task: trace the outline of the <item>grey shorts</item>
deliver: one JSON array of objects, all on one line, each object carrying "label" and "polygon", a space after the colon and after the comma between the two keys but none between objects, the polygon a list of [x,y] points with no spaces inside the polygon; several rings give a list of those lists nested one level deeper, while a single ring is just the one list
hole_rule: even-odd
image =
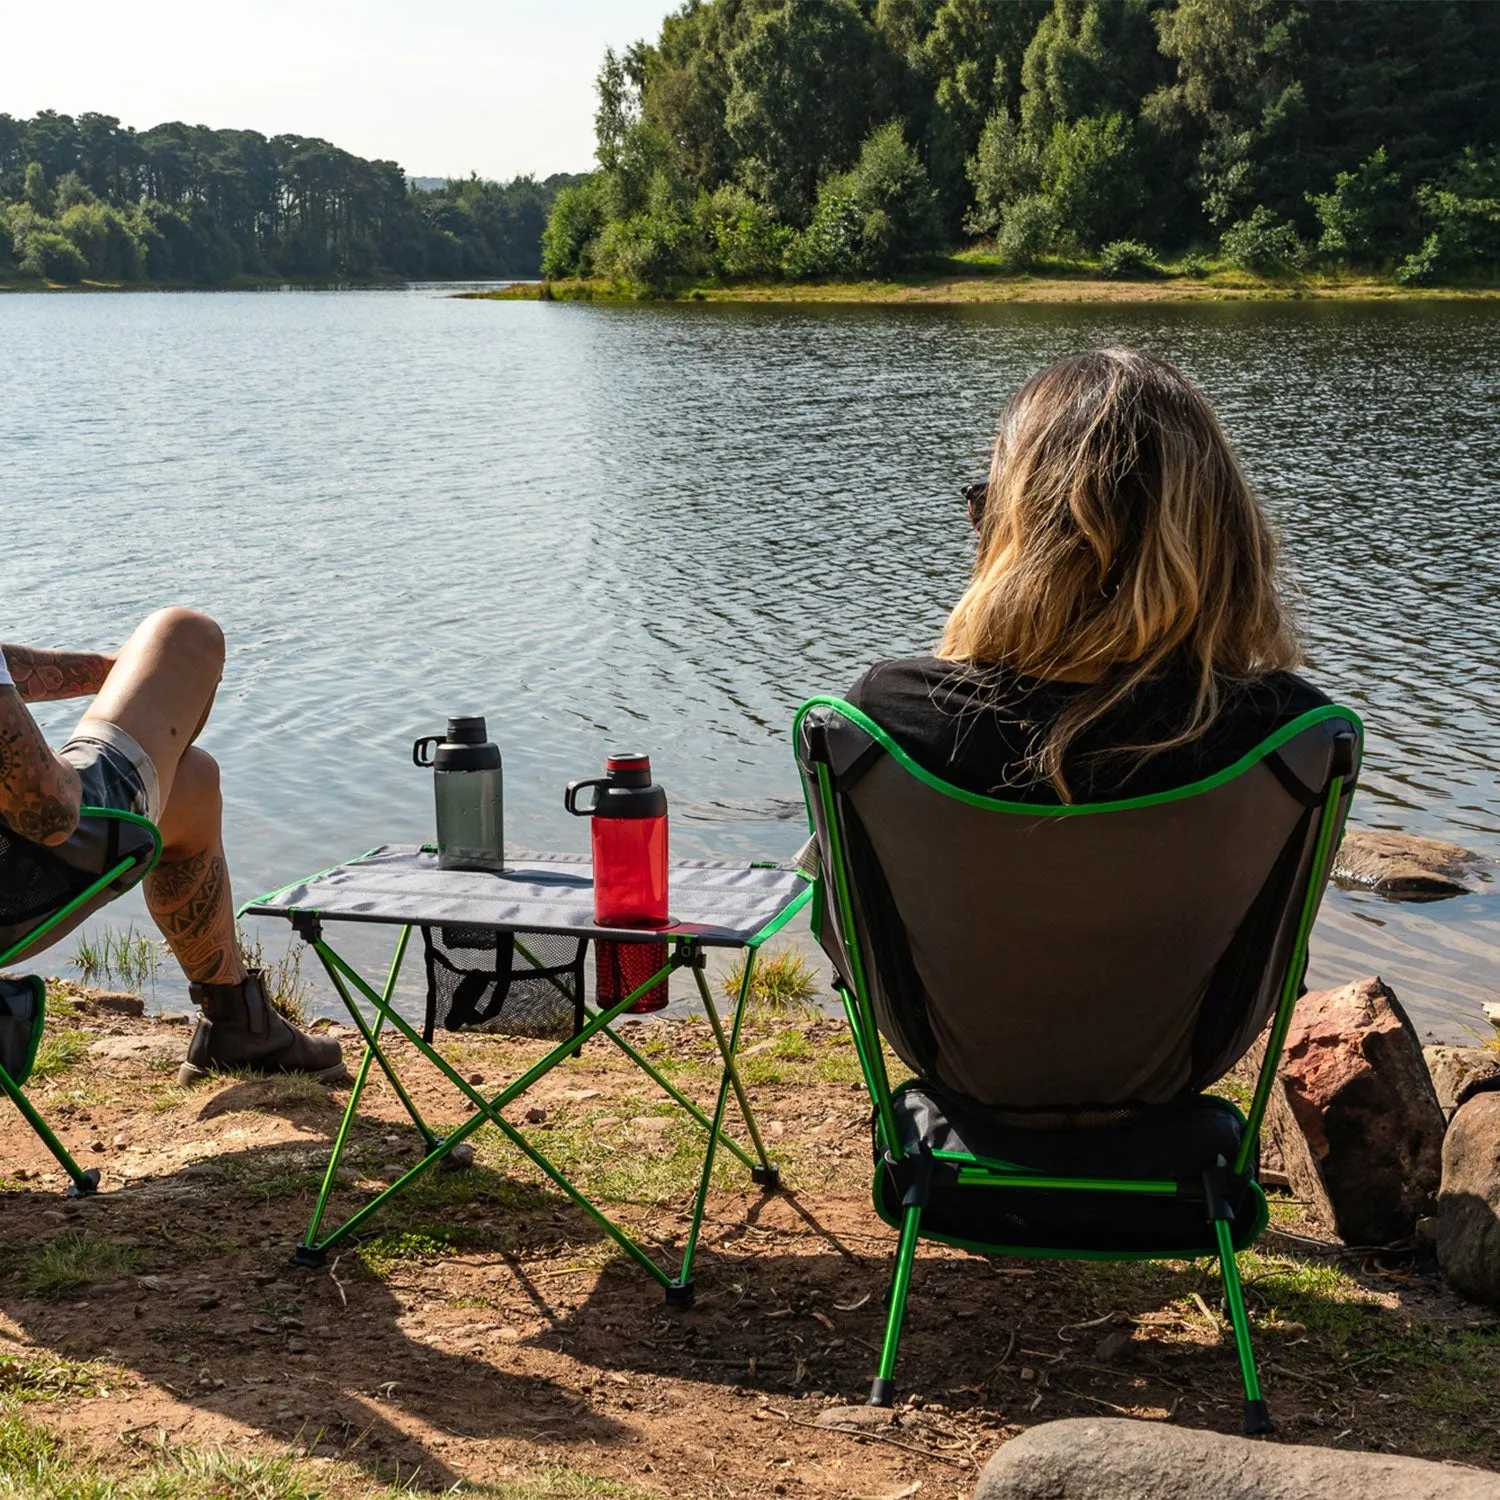
[{"label": "grey shorts", "polygon": [[[131,868],[43,937],[16,950],[11,961],[50,946],[101,907],[140,882],[156,846],[154,831],[128,819],[84,814],[69,839],[45,848],[8,835],[0,841],[0,953],[19,943],[43,921],[127,858],[134,862]],[[160,811],[159,786],[154,764],[133,738],[113,724],[89,720],[83,732],[73,737],[58,754],[80,774],[83,807],[134,815],[155,823]]]}]

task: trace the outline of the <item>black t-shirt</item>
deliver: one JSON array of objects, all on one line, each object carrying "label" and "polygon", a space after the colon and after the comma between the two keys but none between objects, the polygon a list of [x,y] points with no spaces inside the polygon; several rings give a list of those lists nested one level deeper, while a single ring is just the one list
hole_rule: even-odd
[{"label": "black t-shirt", "polygon": [[[1047,728],[1087,686],[1028,677],[993,667],[977,669],[925,655],[876,663],[855,683],[846,700],[869,715],[925,770],[963,789],[1006,800],[1056,805],[1055,789],[1027,763]],[[1222,708],[1204,735],[1184,745],[1156,753],[1143,761],[1131,754],[1098,757],[1098,751],[1162,740],[1177,732],[1190,716],[1197,686],[1186,674],[1169,674],[1142,687],[1076,738],[1063,767],[1075,803],[1151,795],[1184,786],[1227,768],[1283,724],[1331,700],[1295,674],[1279,671],[1247,685],[1225,687]]]}]

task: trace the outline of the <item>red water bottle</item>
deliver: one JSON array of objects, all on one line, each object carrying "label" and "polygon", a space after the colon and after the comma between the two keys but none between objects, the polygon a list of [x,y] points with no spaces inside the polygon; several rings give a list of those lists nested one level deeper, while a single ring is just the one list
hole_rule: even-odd
[{"label": "red water bottle", "polygon": [[[652,782],[649,758],[643,754],[609,755],[605,778],[569,783],[565,795],[565,809],[576,816],[590,816],[596,922],[602,927],[657,928],[668,925],[668,825],[666,792]],[[595,943],[597,1004],[607,1010],[667,965],[667,943]],[[629,1007],[634,1012],[655,1011],[669,1003],[665,978]],[[597,789],[591,806],[578,806],[578,794],[588,787]]]}]

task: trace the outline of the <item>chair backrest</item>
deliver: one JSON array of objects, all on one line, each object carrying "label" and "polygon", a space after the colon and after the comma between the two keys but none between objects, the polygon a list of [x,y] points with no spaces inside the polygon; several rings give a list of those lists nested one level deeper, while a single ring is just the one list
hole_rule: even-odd
[{"label": "chair backrest", "polygon": [[920,1076],[985,1105],[1008,1111],[1081,1114],[1169,1102],[1218,1078],[1246,1052],[1285,992],[1290,968],[1300,986],[1307,936],[1356,779],[1362,732],[1358,716],[1343,708],[1320,708],[1287,725],[1226,771],[1174,792],[1118,802],[1049,807],[998,801],[948,785],[914,763],[877,724],[851,705],[823,697],[804,704],[796,723],[796,748],[825,875],[845,874],[846,898],[825,878],[814,920],[820,939],[846,984],[862,990],[890,1047]]}]

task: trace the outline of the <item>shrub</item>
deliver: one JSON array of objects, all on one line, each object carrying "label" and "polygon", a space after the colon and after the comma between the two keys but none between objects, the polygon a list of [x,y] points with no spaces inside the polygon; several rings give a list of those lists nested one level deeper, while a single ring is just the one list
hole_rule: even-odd
[{"label": "shrub", "polygon": [[1427,236],[1418,250],[1406,257],[1398,267],[1395,274],[1397,282],[1404,285],[1430,285],[1442,280],[1447,270],[1440,234],[1434,233]]},{"label": "shrub", "polygon": [[706,249],[714,273],[730,279],[779,276],[786,253],[794,237],[794,231],[779,222],[743,188],[725,184],[711,193],[701,193],[693,208],[695,231]]},{"label": "shrub", "polygon": [[1145,197],[1133,126],[1123,115],[1117,113],[1104,116],[1086,116],[1067,125],[1057,123],[1043,155],[1042,190],[1052,200],[1059,229],[1085,249],[1129,228]]},{"label": "shrub", "polygon": [[20,269],[23,274],[64,283],[77,283],[87,274],[89,268],[85,257],[71,241],[55,229],[34,229],[25,235],[25,247],[20,259]]},{"label": "shrub", "polygon": [[1417,193],[1425,221],[1433,227],[1420,248],[1401,265],[1396,276],[1406,284],[1430,283],[1469,269],[1500,263],[1500,150],[1485,157],[1468,147],[1452,168],[1437,182],[1423,184]]},{"label": "shrub", "polygon": [[1036,192],[1040,185],[1040,165],[1035,152],[1025,145],[1013,118],[1003,107],[988,117],[980,137],[976,155],[966,160],[965,171],[974,191],[974,204],[964,226],[972,234],[992,234],[1000,228],[1007,204]]},{"label": "shrub", "polygon": [[1099,273],[1107,279],[1122,279],[1155,275],[1158,269],[1153,251],[1146,245],[1138,241],[1118,240],[1105,245],[1099,254]]},{"label": "shrub", "polygon": [[1028,270],[1037,259],[1051,249],[1057,233],[1057,215],[1051,200],[1044,195],[1034,194],[1020,199],[1007,206],[995,242],[996,253],[1005,269],[1012,271]]},{"label": "shrub", "polygon": [[594,255],[595,269],[602,274],[616,277],[648,290],[663,290],[671,277],[683,271],[682,253],[690,238],[690,225],[681,220],[645,211],[609,223],[599,237]]},{"label": "shrub", "polygon": [[1290,221],[1278,221],[1272,210],[1259,204],[1247,219],[1238,222],[1225,232],[1221,241],[1221,253],[1232,265],[1259,274],[1275,275],[1299,269],[1306,261],[1306,249]]},{"label": "shrub", "polygon": [[605,224],[606,218],[596,175],[577,185],[565,188],[557,196],[543,234],[542,274],[545,278],[592,275],[595,244]]},{"label": "shrub", "polygon": [[787,265],[794,274],[806,276],[869,274],[888,270],[902,259],[932,247],[939,233],[936,199],[926,171],[913,148],[906,143],[900,121],[890,121],[873,132],[865,141],[858,164],[849,172],[829,178],[822,184],[811,224],[788,248]]},{"label": "shrub", "polygon": [[138,278],[140,268],[137,248],[126,221],[118,211],[110,206],[90,201],[76,202],[62,213],[59,223],[61,231],[78,249],[87,261],[89,271],[95,278],[122,281]]},{"label": "shrub", "polygon": [[1306,194],[1323,230],[1317,248],[1324,255],[1356,259],[1385,255],[1398,233],[1402,206],[1399,175],[1388,168],[1384,147],[1380,148],[1353,172],[1338,172],[1331,192],[1322,195]]}]

